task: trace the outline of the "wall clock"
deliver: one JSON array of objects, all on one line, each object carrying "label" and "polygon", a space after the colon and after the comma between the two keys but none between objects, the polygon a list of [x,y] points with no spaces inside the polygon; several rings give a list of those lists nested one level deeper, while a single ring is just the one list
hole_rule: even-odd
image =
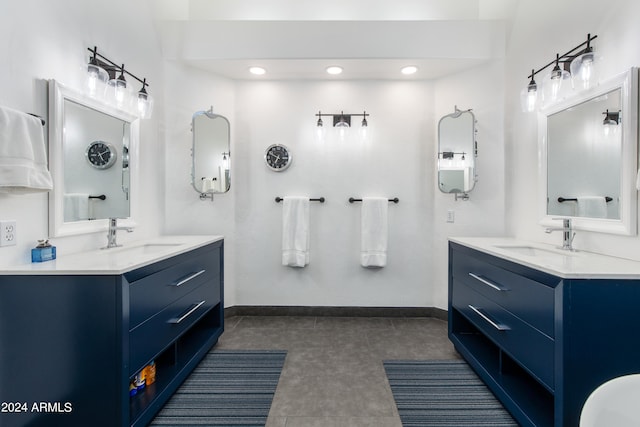
[{"label": "wall clock", "polygon": [[288,168],[292,161],[292,156],[288,148],[281,144],[274,144],[267,147],[265,152],[264,158],[267,165],[271,170],[279,172],[284,170]]},{"label": "wall clock", "polygon": [[95,141],[90,143],[86,150],[85,154],[88,161],[92,166],[98,169],[106,169],[112,166],[116,160],[116,151],[112,144],[102,141]]}]

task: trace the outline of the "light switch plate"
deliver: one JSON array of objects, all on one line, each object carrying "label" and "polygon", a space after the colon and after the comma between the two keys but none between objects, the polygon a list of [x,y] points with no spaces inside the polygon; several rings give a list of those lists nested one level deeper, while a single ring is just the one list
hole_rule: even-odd
[{"label": "light switch plate", "polygon": [[17,243],[16,224],[16,220],[5,220],[0,222],[0,246],[7,246],[16,245]]},{"label": "light switch plate", "polygon": [[447,213],[446,222],[450,223],[454,223],[455,219],[455,211],[453,210],[448,210]]}]

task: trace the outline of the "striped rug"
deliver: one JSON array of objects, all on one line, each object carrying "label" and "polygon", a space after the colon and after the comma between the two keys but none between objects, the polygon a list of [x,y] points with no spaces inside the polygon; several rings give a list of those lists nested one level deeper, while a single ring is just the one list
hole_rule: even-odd
[{"label": "striped rug", "polygon": [[384,366],[399,413],[403,427],[459,427],[482,426],[501,427],[505,426],[514,427],[519,426],[466,362],[457,360],[449,361],[383,361]]},{"label": "striped rug", "polygon": [[273,398],[286,355],[286,351],[246,351],[216,350],[207,354],[201,362],[154,419],[150,426],[265,426]]}]

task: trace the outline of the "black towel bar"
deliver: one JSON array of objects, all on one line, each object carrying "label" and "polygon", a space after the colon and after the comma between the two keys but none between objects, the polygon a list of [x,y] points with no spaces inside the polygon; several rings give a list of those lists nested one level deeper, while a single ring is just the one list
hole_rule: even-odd
[{"label": "black towel bar", "polygon": [[[324,197],[319,197],[321,198],[311,198],[308,200],[312,201],[316,201],[322,203],[326,202]],[[280,202],[284,200],[284,199],[278,196],[278,197],[275,198],[275,202],[279,203]]]},{"label": "black towel bar", "polygon": [[92,196],[91,195],[87,197],[90,199],[99,199],[104,201],[105,199],[106,201],[106,195]]},{"label": "black towel bar", "polygon": [[[349,203],[360,202],[362,202],[362,199],[361,199],[350,197],[349,199]],[[396,197],[392,199],[388,199],[389,202],[398,203],[399,203],[399,198]]]},{"label": "black towel bar", "polygon": [[[566,201],[577,201],[577,198],[568,198],[558,197],[557,201],[561,203],[565,202]],[[607,196],[605,198],[606,202],[611,202],[613,199],[611,197]]]}]

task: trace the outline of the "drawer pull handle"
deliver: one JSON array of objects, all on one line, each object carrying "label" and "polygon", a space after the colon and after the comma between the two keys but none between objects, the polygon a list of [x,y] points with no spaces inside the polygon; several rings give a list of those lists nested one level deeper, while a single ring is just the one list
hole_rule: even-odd
[{"label": "drawer pull handle", "polygon": [[492,320],[479,309],[471,305],[467,306],[497,330],[502,331],[511,330],[508,326],[500,324],[497,323]]},{"label": "drawer pull handle", "polygon": [[207,301],[205,300],[193,305],[186,313],[181,316],[177,318],[173,318],[168,321],[168,323],[174,324],[178,324],[180,323],[189,316],[193,313],[199,308]]},{"label": "drawer pull handle", "polygon": [[492,288],[499,291],[506,291],[509,289],[506,289],[480,276],[470,272],[469,276]]},{"label": "drawer pull handle", "polygon": [[202,270],[195,273],[189,275],[178,281],[171,284],[171,286],[178,287],[186,283],[202,274],[206,272],[206,270]]}]

